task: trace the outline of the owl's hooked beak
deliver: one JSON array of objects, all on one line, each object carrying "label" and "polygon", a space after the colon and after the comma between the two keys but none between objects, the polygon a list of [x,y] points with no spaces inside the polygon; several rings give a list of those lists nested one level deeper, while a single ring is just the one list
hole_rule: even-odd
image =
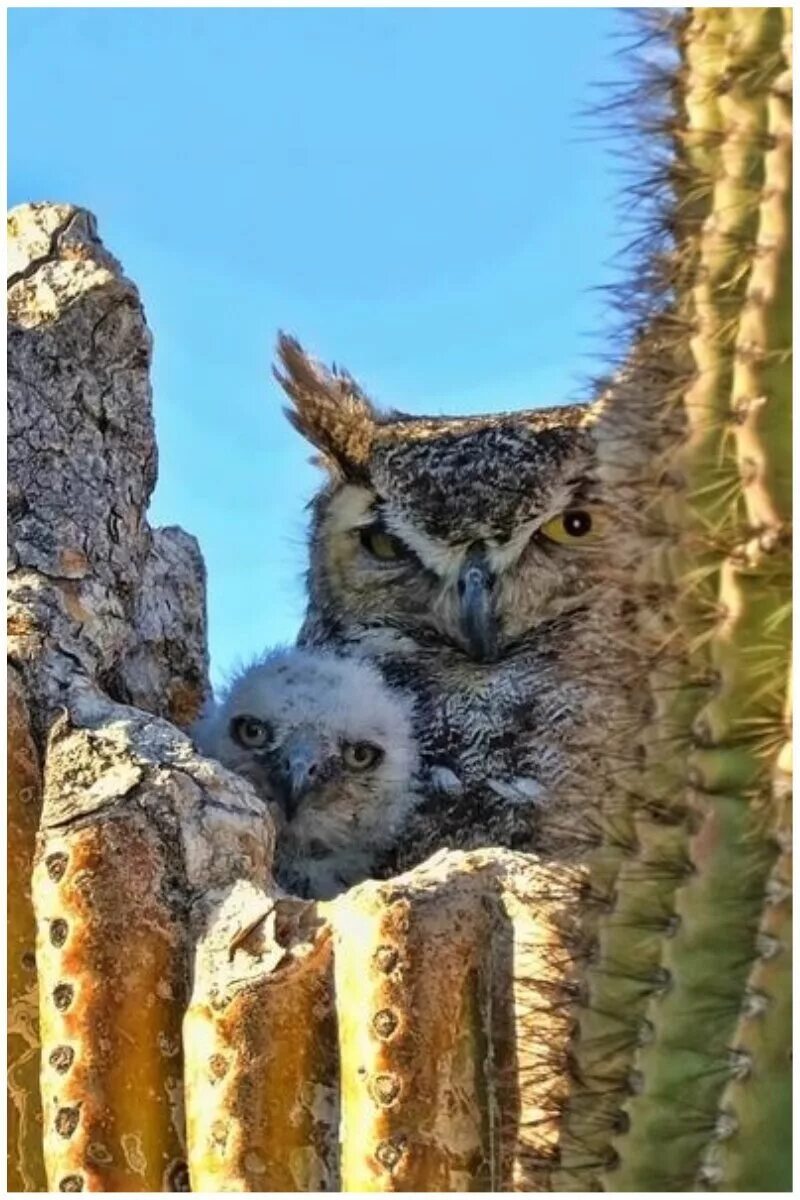
[{"label": "owl's hooked beak", "polygon": [[301,800],[319,781],[322,758],[321,748],[309,733],[299,732],[288,739],[281,752],[278,785],[278,800],[285,813],[287,820],[291,821],[296,814]]},{"label": "owl's hooked beak", "polygon": [[494,590],[496,579],[488,561],[486,549],[480,542],[468,550],[460,571],[457,585],[458,591],[461,629],[472,657],[479,661],[492,661],[497,657],[499,624],[495,608]]}]

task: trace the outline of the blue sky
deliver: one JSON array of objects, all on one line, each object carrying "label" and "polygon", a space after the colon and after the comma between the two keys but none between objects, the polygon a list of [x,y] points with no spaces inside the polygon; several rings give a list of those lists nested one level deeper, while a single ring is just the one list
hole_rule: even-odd
[{"label": "blue sky", "polygon": [[152,524],[179,524],[199,537],[208,568],[211,668],[217,681],[235,661],[294,638],[304,609],[305,505],[320,481],[308,448],[281,415],[281,395],[269,372],[275,332],[287,328],[322,358],[346,365],[378,402],[415,412],[474,412],[557,403],[579,397],[586,375],[598,367],[607,315],[596,287],[613,279],[612,256],[621,247],[614,199],[620,188],[607,145],[578,118],[598,82],[616,79],[623,67],[614,57],[622,19],[609,9],[91,9],[15,9],[9,12],[9,204],[46,199],[82,203],[97,214],[101,236],[140,288],[155,341],[153,384],[161,472],[150,515]]}]

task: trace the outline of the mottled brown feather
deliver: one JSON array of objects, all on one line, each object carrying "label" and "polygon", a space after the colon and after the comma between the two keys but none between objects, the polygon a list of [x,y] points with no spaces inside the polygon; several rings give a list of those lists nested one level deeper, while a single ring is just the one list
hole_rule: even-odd
[{"label": "mottled brown feather", "polygon": [[284,410],[291,424],[306,438],[323,453],[327,465],[336,465],[348,477],[359,476],[369,458],[379,415],[370,401],[351,377],[344,372],[331,371],[307,355],[297,340],[282,333],[278,337],[277,354],[284,371],[274,368],[275,377],[295,407]]}]

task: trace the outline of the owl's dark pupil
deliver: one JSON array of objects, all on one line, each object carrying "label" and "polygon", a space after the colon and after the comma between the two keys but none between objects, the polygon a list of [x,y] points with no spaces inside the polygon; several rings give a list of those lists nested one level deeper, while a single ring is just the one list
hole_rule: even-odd
[{"label": "owl's dark pupil", "polygon": [[254,738],[258,737],[261,731],[261,727],[259,723],[255,721],[249,721],[246,726],[246,733],[248,737]]},{"label": "owl's dark pupil", "polygon": [[584,536],[590,532],[592,527],[592,521],[591,516],[587,511],[577,510],[565,514],[563,521],[565,531],[571,536],[576,537],[580,537]]}]

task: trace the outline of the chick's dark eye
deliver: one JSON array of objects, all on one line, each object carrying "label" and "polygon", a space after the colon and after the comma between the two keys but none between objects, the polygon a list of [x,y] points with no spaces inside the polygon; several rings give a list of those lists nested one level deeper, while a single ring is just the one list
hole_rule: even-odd
[{"label": "chick's dark eye", "polygon": [[342,755],[345,765],[352,770],[359,771],[365,771],[377,765],[383,759],[383,750],[371,743],[365,742],[352,742],[344,743],[342,750]]},{"label": "chick's dark eye", "polygon": [[388,561],[400,559],[406,556],[405,548],[399,539],[390,534],[380,525],[374,525],[359,529],[359,536],[361,544],[371,556],[382,561]]},{"label": "chick's dark eye", "polygon": [[264,747],[271,739],[271,729],[267,723],[257,718],[246,715],[242,715],[233,718],[230,724],[230,736],[241,746],[248,749],[256,749]]}]

